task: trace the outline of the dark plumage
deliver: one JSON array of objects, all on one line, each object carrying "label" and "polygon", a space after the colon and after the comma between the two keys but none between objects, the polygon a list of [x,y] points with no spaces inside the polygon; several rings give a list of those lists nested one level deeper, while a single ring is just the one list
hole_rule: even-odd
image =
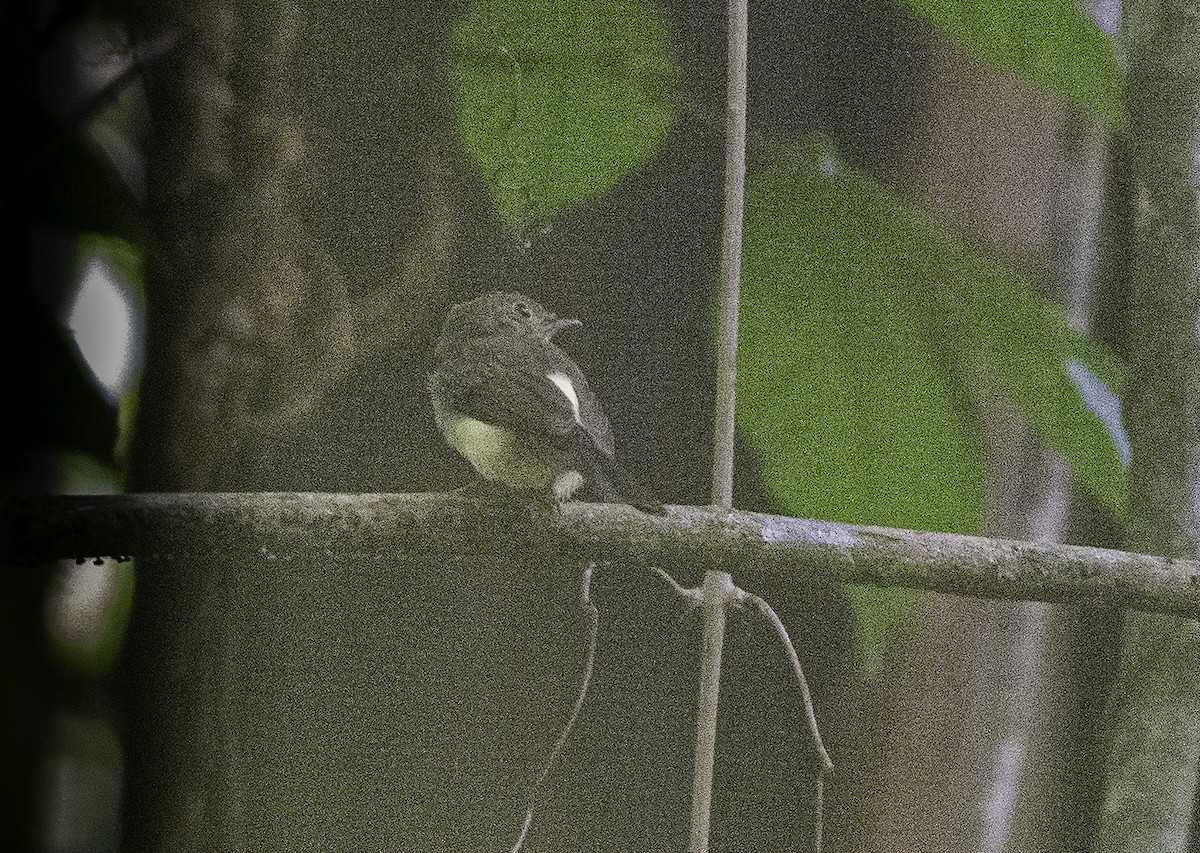
[{"label": "dark plumage", "polygon": [[561,501],[570,498],[582,485],[602,501],[628,503],[649,512],[663,512],[662,505],[616,462],[611,427],[602,406],[574,361],[553,341],[557,332],[581,324],[576,320],[561,319],[535,301],[519,293],[492,291],[451,307],[435,350],[437,364],[428,382],[435,418],[448,443],[461,453],[483,477],[518,489],[551,489]]}]

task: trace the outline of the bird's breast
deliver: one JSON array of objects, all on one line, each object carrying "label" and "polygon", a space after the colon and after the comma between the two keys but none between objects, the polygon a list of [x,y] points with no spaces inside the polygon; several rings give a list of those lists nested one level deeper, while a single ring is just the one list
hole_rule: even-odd
[{"label": "bird's breast", "polygon": [[512,430],[484,422],[468,416],[450,412],[439,414],[438,421],[447,442],[459,452],[484,479],[502,482],[515,489],[542,489],[552,485],[559,473],[544,455],[540,455]]}]

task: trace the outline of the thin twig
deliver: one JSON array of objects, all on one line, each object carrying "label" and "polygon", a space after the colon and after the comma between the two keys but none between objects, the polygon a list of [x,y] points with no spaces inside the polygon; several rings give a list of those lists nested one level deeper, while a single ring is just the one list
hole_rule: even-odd
[{"label": "thin twig", "polygon": [[[712,482],[712,505],[728,512],[732,508],[738,315],[744,205],[748,19],[748,0],[728,0],[728,20],[725,189],[720,313],[717,363]],[[720,674],[726,606],[733,594],[732,578],[726,571],[706,571],[702,591],[704,625],[691,822],[691,853],[705,853],[708,849]]]},{"label": "thin twig", "polygon": [[796,650],[786,627],[774,609],[760,596],[739,589],[742,599],[751,604],[771,623],[787,654],[799,686],[809,729],[820,763],[817,774],[814,799],[814,834],[813,853],[821,853],[823,837],[824,784],[826,775],[834,770],[834,766],[821,737],[808,684]]},{"label": "thin twig", "polygon": [[786,627],[774,609],[762,597],[739,589],[744,600],[752,604],[771,624],[784,647],[801,691],[802,699],[811,736],[823,769],[827,771],[833,771],[833,764],[820,736],[810,691],[796,650]]},{"label": "thin twig", "polygon": [[[707,850],[711,796],[712,763],[700,768],[700,761],[710,761],[715,754],[717,696],[721,657],[721,647],[713,648],[719,634],[723,642],[724,624],[724,605],[730,602],[751,604],[770,622],[788,657],[799,687],[810,733],[819,759],[814,796],[814,853],[822,850],[825,777],[835,768],[820,735],[810,690],[795,647],[782,620],[766,600],[734,585],[729,575],[716,572],[706,572],[704,588],[685,588],[663,569],[654,566],[651,571],[661,579],[679,596],[692,605],[705,604],[705,628],[697,734],[697,768],[694,780],[691,853]],[[710,624],[709,619],[719,613],[720,625]],[[712,603],[718,599],[723,603],[714,609]],[[709,584],[717,585],[716,589],[710,589]]]},{"label": "thin twig", "polygon": [[684,587],[667,572],[659,567],[651,567],[652,573],[659,577],[672,588],[674,592],[690,604],[697,605],[701,602],[701,595],[698,589],[692,588]]},{"label": "thin twig", "polygon": [[739,295],[744,211],[748,27],[747,0],[728,0],[728,21],[725,178],[721,295],[717,355],[717,389],[714,419],[714,446],[712,488],[712,504],[728,510],[732,505],[732,486]]},{"label": "thin twig", "polygon": [[576,699],[568,718],[539,774],[530,794],[529,802],[520,832],[511,849],[511,853],[520,853],[532,823],[535,809],[541,798],[545,783],[564,747],[583,707],[593,674],[599,627],[599,613],[590,596],[590,584],[594,567],[593,563],[586,566],[582,574],[580,605],[588,621],[588,642],[584,670]]}]

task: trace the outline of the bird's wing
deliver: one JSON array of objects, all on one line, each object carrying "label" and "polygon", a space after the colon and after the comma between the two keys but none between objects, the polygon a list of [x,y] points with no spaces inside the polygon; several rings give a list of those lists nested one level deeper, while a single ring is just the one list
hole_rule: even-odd
[{"label": "bird's wing", "polygon": [[613,456],[613,439],[608,419],[578,366],[560,349],[551,344],[535,349],[527,346],[520,349],[493,340],[481,346],[480,352],[464,353],[464,361],[487,365],[486,369],[448,384],[452,390],[448,402],[455,411],[487,423],[508,428],[549,442],[564,449],[577,449],[580,441],[587,442],[609,457]]}]

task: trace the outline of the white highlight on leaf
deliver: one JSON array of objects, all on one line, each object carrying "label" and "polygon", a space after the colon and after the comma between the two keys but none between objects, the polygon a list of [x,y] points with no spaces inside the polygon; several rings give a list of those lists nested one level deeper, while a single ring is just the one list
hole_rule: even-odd
[{"label": "white highlight on leaf", "polygon": [[119,563],[113,558],[97,558],[78,563],[73,559],[59,560],[57,572],[46,600],[45,616],[48,627],[64,642],[81,645],[93,645],[102,639],[111,605],[119,589]]},{"label": "white highlight on leaf", "polygon": [[76,292],[66,310],[66,325],[72,335],[84,361],[109,399],[115,402],[128,389],[137,373],[140,356],[136,313],[129,297],[116,272],[102,257],[95,255],[85,261]]}]

